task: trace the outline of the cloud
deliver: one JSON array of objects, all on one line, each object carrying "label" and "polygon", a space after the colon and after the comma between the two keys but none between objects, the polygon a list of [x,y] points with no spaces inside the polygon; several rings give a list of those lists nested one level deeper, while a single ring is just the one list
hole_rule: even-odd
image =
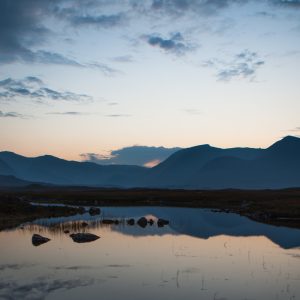
[{"label": "cloud", "polygon": [[121,56],[113,57],[112,60],[113,61],[121,63],[125,63],[134,62],[134,60],[132,56],[130,55],[123,55],[125,56]]},{"label": "cloud", "polygon": [[279,5],[283,7],[294,8],[300,8],[300,0],[270,0],[268,1],[272,3],[272,4]]},{"label": "cloud", "polygon": [[118,13],[120,14],[108,15],[75,15],[70,18],[72,23],[73,24],[77,26],[87,25],[91,25],[95,26],[99,28],[100,27],[108,28],[117,26],[121,25],[124,21],[125,17],[124,14]]},{"label": "cloud", "polygon": [[187,12],[191,12],[199,14],[203,14],[208,15],[215,14],[221,9],[228,7],[228,4],[242,2],[237,0],[201,0],[203,1],[195,0],[152,0],[152,10],[164,12],[169,14],[182,15]]},{"label": "cloud", "polygon": [[25,119],[29,117],[30,116],[25,115],[15,112],[5,112],[7,113],[0,111],[0,118],[18,118]]},{"label": "cloud", "polygon": [[[97,68],[105,74],[110,76],[117,71],[104,64],[96,63],[83,63],[79,62],[75,59],[70,58],[56,52],[43,49],[38,49],[39,46],[44,46],[49,39],[53,37],[55,33],[45,26],[45,20],[52,17],[60,20],[63,16],[63,21],[74,25],[74,22],[85,24],[92,22],[92,17],[87,15],[81,17],[70,14],[62,14],[59,7],[70,5],[73,7],[77,7],[77,11],[69,9],[75,13],[84,9],[89,6],[88,4],[79,2],[75,4],[66,0],[54,0],[50,1],[46,0],[21,0],[7,1],[0,1],[0,64],[5,64],[17,62],[62,65],[86,68]],[[112,16],[104,16],[94,17],[94,23],[98,23],[98,27],[102,21],[103,27],[114,23],[116,24],[119,17],[111,15]],[[89,1],[90,4],[96,5],[100,5],[102,1]]]},{"label": "cloud", "polygon": [[82,102],[91,101],[93,97],[83,94],[79,94],[68,91],[59,91],[46,87],[43,81],[36,77],[30,76],[20,80],[17,80],[10,78],[5,79],[0,81],[0,101],[6,101],[15,100],[19,98],[25,98],[38,101],[54,100],[57,101],[63,100],[64,101],[71,101]]},{"label": "cloud", "polygon": [[236,78],[245,79],[245,78],[250,79],[255,79],[256,72],[259,68],[265,64],[265,61],[260,58],[256,52],[252,52],[247,49],[235,55],[231,61],[224,61],[217,59],[212,59],[204,62],[201,66],[208,67],[214,67],[217,71],[216,75],[219,81],[229,81]]},{"label": "cloud", "polygon": [[193,50],[196,47],[184,41],[182,34],[179,32],[175,32],[177,33],[172,34],[169,39],[165,39],[161,37],[157,34],[155,34],[144,36],[144,38],[146,38],[148,44],[154,47],[157,47],[165,51],[165,52],[169,52],[174,53],[178,55],[182,55],[189,51]]},{"label": "cloud", "polygon": [[108,117],[117,118],[122,117],[128,117],[132,115],[129,114],[109,114],[105,116]]},{"label": "cloud", "polygon": [[112,68],[105,64],[96,62],[91,62],[93,63],[87,63],[80,66],[85,67],[92,68],[100,70],[104,75],[108,76],[112,76],[121,73],[122,72],[116,69]]},{"label": "cloud", "polygon": [[294,132],[299,132],[300,130],[300,126],[298,127],[296,127],[292,129],[291,129],[287,131]]},{"label": "cloud", "polygon": [[88,153],[80,154],[83,160],[105,165],[114,164],[132,165],[147,166],[149,167],[152,162],[152,166],[153,165],[164,160],[177,151],[182,148],[169,148],[159,147],[137,146],[131,146],[111,151],[105,155],[93,153]]},{"label": "cloud", "polygon": [[68,111],[66,112],[50,112],[46,114],[49,115],[64,115],[75,116],[88,115],[89,113],[82,112]]}]

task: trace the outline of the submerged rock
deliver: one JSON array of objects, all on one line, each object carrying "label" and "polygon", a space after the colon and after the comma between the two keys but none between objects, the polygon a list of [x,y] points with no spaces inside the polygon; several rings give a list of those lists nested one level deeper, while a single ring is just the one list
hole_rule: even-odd
[{"label": "submerged rock", "polygon": [[114,220],[108,219],[104,219],[100,222],[103,224],[113,224],[116,222]]},{"label": "submerged rock", "polygon": [[32,237],[32,243],[34,246],[38,246],[48,242],[49,240],[50,242],[50,239],[42,236],[38,234],[34,234]]},{"label": "submerged rock", "polygon": [[106,225],[114,224],[118,225],[119,224],[119,220],[105,219],[104,219],[100,222],[103,224],[108,224]]},{"label": "submerged rock", "polygon": [[87,227],[88,225],[88,223],[86,222],[82,222],[81,226],[82,224],[82,227]]},{"label": "submerged rock", "polygon": [[146,218],[145,217],[141,217],[137,222],[137,223],[140,227],[145,228],[146,227],[148,222]]},{"label": "submerged rock", "polygon": [[78,233],[74,234],[71,234],[70,236],[73,240],[74,242],[78,243],[82,243],[91,242],[96,240],[100,238],[99,236],[89,233]]},{"label": "submerged rock", "polygon": [[131,226],[135,224],[135,220],[132,218],[127,220],[127,224]]},{"label": "submerged rock", "polygon": [[152,219],[151,218],[148,222],[151,227],[154,223],[154,220]]},{"label": "submerged rock", "polygon": [[101,211],[100,212],[100,208],[95,207],[91,207],[89,210],[89,214],[92,216],[97,215],[99,215]]},{"label": "submerged rock", "polygon": [[65,234],[69,234],[71,232],[68,230],[64,230],[64,232]]},{"label": "submerged rock", "polygon": [[158,227],[162,227],[169,224],[169,221],[164,219],[158,219],[157,223]]}]

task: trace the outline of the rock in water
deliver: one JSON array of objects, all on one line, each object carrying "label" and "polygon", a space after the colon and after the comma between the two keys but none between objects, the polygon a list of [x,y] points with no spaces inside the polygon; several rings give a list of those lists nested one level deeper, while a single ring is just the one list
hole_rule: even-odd
[{"label": "rock in water", "polygon": [[100,208],[95,207],[91,207],[89,210],[89,214],[92,216],[101,214],[100,213]]},{"label": "rock in water", "polygon": [[169,224],[169,221],[164,219],[158,219],[157,223],[158,227],[162,227]]},{"label": "rock in water", "polygon": [[73,240],[74,242],[78,243],[82,243],[91,242],[96,240],[100,238],[99,236],[89,233],[78,233],[74,234],[71,234],[70,236]]},{"label": "rock in water", "polygon": [[130,219],[128,219],[127,222],[128,225],[133,226],[135,224],[135,220],[132,218]]},{"label": "rock in water", "polygon": [[49,240],[50,242],[50,239],[42,236],[38,234],[34,234],[32,237],[32,243],[34,246],[38,246],[48,242]]},{"label": "rock in water", "polygon": [[148,222],[146,218],[145,217],[141,217],[137,222],[140,227],[145,228],[146,227]]},{"label": "rock in water", "polygon": [[114,224],[116,222],[114,220],[108,219],[104,219],[100,222],[103,224],[110,225],[110,224]]}]

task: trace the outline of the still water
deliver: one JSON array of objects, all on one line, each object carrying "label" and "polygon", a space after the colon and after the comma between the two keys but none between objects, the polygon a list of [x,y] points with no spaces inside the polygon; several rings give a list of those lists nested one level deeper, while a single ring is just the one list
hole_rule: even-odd
[{"label": "still water", "polygon": [[[300,230],[272,226],[255,222],[235,214],[214,212],[200,209],[151,207],[102,207],[100,216],[92,216],[86,214],[63,218],[40,219],[13,230],[0,232],[0,299],[125,299],[150,299],[188,299],[237,300],[300,299]],[[138,225],[129,226],[125,221],[129,218],[137,219],[143,216],[154,219],[161,218],[169,220],[170,224],[160,228],[156,224],[142,228]],[[77,244],[64,231],[76,232],[88,232],[101,236],[97,241]],[[49,242],[37,247],[32,245],[31,238],[35,232],[51,239]],[[103,225],[100,220],[109,218],[118,219],[120,224]],[[83,227],[83,221],[89,224]]]}]

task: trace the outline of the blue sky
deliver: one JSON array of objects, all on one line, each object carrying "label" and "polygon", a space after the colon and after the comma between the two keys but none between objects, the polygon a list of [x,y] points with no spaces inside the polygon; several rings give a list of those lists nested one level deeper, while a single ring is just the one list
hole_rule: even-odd
[{"label": "blue sky", "polygon": [[284,135],[300,135],[300,92],[299,88],[300,68],[300,0],[247,0],[153,0],[149,1],[67,0],[3,0],[0,4],[0,149],[13,151],[31,156],[47,153],[69,159],[81,159],[83,153],[104,154],[110,151],[133,145],[184,147],[207,143],[221,147],[243,146],[266,147]]}]

